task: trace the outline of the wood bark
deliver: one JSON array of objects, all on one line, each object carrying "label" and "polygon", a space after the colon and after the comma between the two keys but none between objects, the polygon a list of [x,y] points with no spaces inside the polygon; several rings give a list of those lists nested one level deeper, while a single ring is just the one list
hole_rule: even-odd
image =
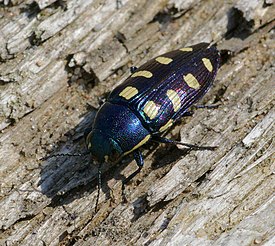
[{"label": "wood bark", "polygon": [[[274,59],[275,55],[274,28],[274,1],[240,0],[225,1],[215,0],[169,0],[136,1],[92,0],[66,1],[44,0],[1,0],[0,5],[0,188],[0,245],[195,245],[275,245],[274,121],[275,117],[274,100]],[[129,66],[137,66],[164,52],[204,41],[218,44],[218,49],[227,51],[213,87],[202,100],[202,104],[220,104],[218,109],[197,109],[192,117],[186,118],[167,133],[166,137],[194,144],[218,146],[216,151],[187,151],[179,147],[163,145],[147,144],[144,149],[145,167],[126,187],[125,193],[127,201],[122,203],[121,182],[138,168],[130,155],[117,164],[105,164],[103,168],[103,185],[99,201],[99,210],[94,212],[97,193],[97,168],[88,157],[64,157],[41,159],[52,154],[85,152],[85,144],[82,136],[86,128],[90,127],[100,103],[112,89],[130,75]]]}]

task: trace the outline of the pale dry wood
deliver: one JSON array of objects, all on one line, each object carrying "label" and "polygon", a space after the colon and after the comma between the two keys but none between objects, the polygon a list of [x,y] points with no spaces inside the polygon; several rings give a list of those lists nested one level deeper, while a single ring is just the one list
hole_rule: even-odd
[{"label": "pale dry wood", "polygon": [[[239,0],[225,4],[219,0],[203,1],[138,1],[122,1],[123,6],[117,10],[116,1],[101,1],[65,1],[65,5],[58,6],[52,1],[36,1],[39,7],[39,13],[31,18],[27,14],[28,7],[22,3],[1,10],[0,29],[0,56],[3,61],[0,65],[0,123],[2,131],[0,137],[0,160],[1,198],[0,202],[1,234],[0,244],[7,245],[169,245],[249,245],[253,243],[271,245],[274,240],[274,125],[274,41],[272,35],[274,5],[264,7],[256,1],[251,1],[247,12]],[[87,112],[86,103],[98,105],[98,98],[129,75],[128,66],[140,64],[163,52],[201,41],[219,42],[220,47],[228,47],[233,51],[232,58],[220,69],[217,80],[203,101],[210,103],[216,99],[222,104],[218,110],[197,110],[191,119],[187,119],[184,125],[176,126],[167,137],[174,137],[180,129],[181,141],[186,142],[219,146],[218,150],[186,153],[175,148],[161,147],[144,152],[146,156],[145,167],[135,180],[126,187],[127,203],[121,203],[121,181],[135,170],[136,164],[128,157],[119,166],[104,166],[103,189],[101,193],[99,211],[94,213],[96,194],[96,168],[90,164],[89,158],[62,158],[39,161],[47,153],[76,153],[85,150],[85,144],[81,137],[85,129],[90,126],[96,111]],[[245,12],[243,21],[253,19],[256,23],[252,32],[245,40],[237,42],[224,39],[226,33],[237,29],[236,9]],[[171,6],[178,8],[176,18],[165,23],[165,16],[171,16]],[[97,81],[97,86],[89,85],[89,81]],[[92,90],[85,91],[85,81]],[[66,87],[69,79],[73,82],[71,87]],[[84,79],[85,72],[89,75],[89,79]]]}]

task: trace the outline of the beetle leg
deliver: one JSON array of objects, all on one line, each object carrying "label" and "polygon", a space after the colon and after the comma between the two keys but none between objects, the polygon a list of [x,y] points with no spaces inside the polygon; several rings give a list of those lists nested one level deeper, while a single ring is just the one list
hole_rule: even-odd
[{"label": "beetle leg", "polygon": [[192,106],[195,107],[197,109],[203,108],[210,109],[215,109],[219,107],[221,105],[219,104],[212,104],[210,105],[196,105]]},{"label": "beetle leg", "polygon": [[216,146],[200,146],[191,144],[183,143],[179,141],[171,140],[163,137],[157,136],[153,136],[151,140],[155,142],[161,143],[165,143],[177,145],[181,145],[187,147],[192,150],[214,150],[218,147]]},{"label": "beetle leg", "polygon": [[181,117],[186,117],[193,116],[194,112],[192,111],[186,111],[188,112],[183,113]]},{"label": "beetle leg", "polygon": [[138,150],[136,150],[133,152],[134,158],[138,166],[138,169],[123,181],[123,184],[126,184],[138,174],[141,170],[144,164],[144,162],[141,152]]},{"label": "beetle leg", "polygon": [[[215,109],[219,107],[221,105],[217,104],[214,104],[210,105],[195,105],[191,106],[197,109],[201,109],[203,108],[210,109]],[[190,110],[191,111],[187,111],[180,115],[182,116],[179,117],[184,117],[193,116],[194,112]]]},{"label": "beetle leg", "polygon": [[134,158],[135,159],[138,166],[138,167],[142,168],[144,164],[144,162],[141,152],[142,151],[136,150],[133,152]]},{"label": "beetle leg", "polygon": [[124,192],[125,188],[125,184],[126,184],[138,174],[141,170],[144,164],[144,162],[141,152],[138,150],[136,150],[133,152],[134,158],[138,166],[138,169],[129,176],[124,180],[123,179],[122,186],[122,198],[124,203],[128,201],[127,200]]},{"label": "beetle leg", "polygon": [[131,74],[133,74],[138,68],[134,66],[131,66],[130,69]]}]

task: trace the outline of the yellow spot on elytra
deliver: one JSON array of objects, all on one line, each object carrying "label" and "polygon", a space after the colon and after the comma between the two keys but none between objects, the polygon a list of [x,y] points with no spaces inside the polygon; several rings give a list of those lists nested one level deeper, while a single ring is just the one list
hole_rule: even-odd
[{"label": "yellow spot on elytra", "polygon": [[150,135],[148,135],[135,146],[129,151],[128,151],[123,154],[124,156],[128,154],[137,149],[143,145],[150,139]]},{"label": "yellow spot on elytra", "polygon": [[180,109],[181,105],[181,101],[180,97],[176,91],[169,89],[171,90],[168,90],[166,94],[167,94],[168,97],[171,101],[173,105],[174,112],[176,112]]},{"label": "yellow spot on elytra", "polygon": [[155,60],[160,63],[163,64],[167,65],[168,64],[172,62],[173,60],[170,58],[159,56],[161,57],[157,57]]},{"label": "yellow spot on elytra", "polygon": [[193,51],[193,48],[189,47],[186,47],[179,49],[184,52],[189,52]]},{"label": "yellow spot on elytra", "polygon": [[105,155],[104,158],[105,162],[108,162],[109,157],[107,156],[109,155]]},{"label": "yellow spot on elytra", "polygon": [[188,86],[195,89],[199,89],[200,87],[200,85],[196,78],[190,73],[184,76],[183,77]]},{"label": "yellow spot on elytra", "polygon": [[168,122],[159,129],[159,132],[162,132],[166,130],[170,127],[172,126],[173,122],[173,121],[171,118]]},{"label": "yellow spot on elytra", "polygon": [[213,67],[211,61],[207,58],[202,58],[202,60],[205,66],[209,72],[212,72],[213,71]]},{"label": "yellow spot on elytra", "polygon": [[160,106],[158,106],[152,101],[148,101],[145,106],[143,110],[144,112],[151,120],[155,118],[158,113],[159,107]]},{"label": "yellow spot on elytra", "polygon": [[138,90],[134,87],[130,86],[127,86],[126,88],[119,93],[119,96],[123,97],[127,100],[128,100],[133,97],[137,94],[138,94]]},{"label": "yellow spot on elytra", "polygon": [[131,77],[141,77],[139,76],[147,78],[151,78],[153,75],[150,71],[142,70],[143,71],[139,71],[132,74]]}]

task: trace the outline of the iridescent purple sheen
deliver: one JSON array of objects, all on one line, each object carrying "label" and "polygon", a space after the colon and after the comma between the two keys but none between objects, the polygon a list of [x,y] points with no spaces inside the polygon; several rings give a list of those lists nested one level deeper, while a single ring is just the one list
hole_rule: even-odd
[{"label": "iridescent purple sheen", "polygon": [[[177,50],[161,55],[172,59],[173,61],[167,65],[161,64],[154,59],[149,61],[136,70],[136,72],[143,70],[149,71],[154,75],[150,78],[138,77],[130,77],[123,83],[113,90],[108,99],[111,103],[125,105],[133,111],[141,120],[146,129],[152,134],[157,133],[159,129],[171,119],[175,121],[181,118],[187,110],[205,94],[211,86],[213,82],[220,64],[220,55],[215,46],[211,46],[207,43],[202,43],[191,47],[194,49],[190,52],[184,52],[180,50]],[[160,106],[159,112],[155,118],[151,120],[143,111],[145,105],[148,101],[152,101]],[[176,91],[180,97],[181,101],[180,111],[174,112],[172,103],[169,99],[166,94],[169,89]],[[134,97],[128,100],[125,99],[119,96],[119,93],[128,86],[136,87],[139,93]],[[198,80],[201,87],[198,89],[194,89],[188,86],[182,77],[190,73]],[[212,72],[209,72],[202,61],[202,58],[208,58],[211,62],[213,68]]]}]

